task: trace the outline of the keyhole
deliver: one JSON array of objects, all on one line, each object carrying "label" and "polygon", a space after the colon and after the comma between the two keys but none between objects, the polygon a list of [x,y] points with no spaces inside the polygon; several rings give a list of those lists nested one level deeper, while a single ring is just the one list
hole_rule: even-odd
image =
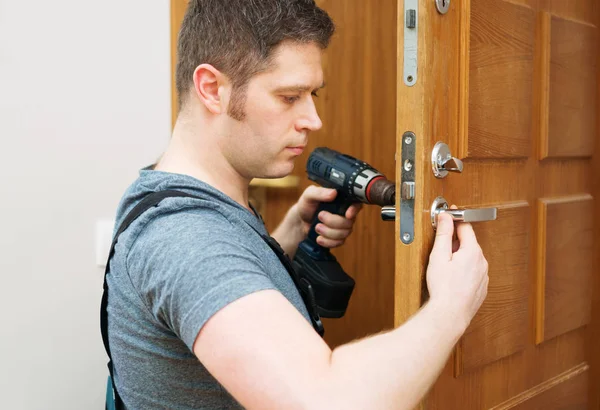
[{"label": "keyhole", "polygon": [[448,11],[450,3],[451,0],[436,0],[436,3],[438,10],[441,14],[445,14]]}]

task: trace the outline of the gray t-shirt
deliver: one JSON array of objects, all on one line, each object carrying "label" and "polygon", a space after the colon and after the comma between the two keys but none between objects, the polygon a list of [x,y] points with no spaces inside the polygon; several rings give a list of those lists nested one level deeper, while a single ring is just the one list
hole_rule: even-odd
[{"label": "gray t-shirt", "polygon": [[[128,188],[118,208],[116,230],[130,210],[146,195],[152,192],[174,189],[205,198],[166,198],[159,205],[145,212],[119,237],[108,275],[108,334],[114,364],[117,389],[128,409],[230,409],[241,407],[210,374],[192,352],[194,341],[202,326],[218,311],[228,304],[246,295],[265,289],[279,290],[310,323],[309,315],[298,291],[277,256],[256,231],[267,234],[261,219],[218,190],[190,176],[145,169],[141,170],[139,178]],[[265,318],[248,317],[253,320],[269,325]]]}]

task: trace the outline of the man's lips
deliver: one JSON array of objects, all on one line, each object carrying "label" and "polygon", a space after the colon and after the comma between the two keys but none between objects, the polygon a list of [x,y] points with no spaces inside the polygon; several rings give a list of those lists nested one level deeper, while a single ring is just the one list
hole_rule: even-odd
[{"label": "man's lips", "polygon": [[286,149],[291,151],[295,154],[299,155],[302,154],[305,148],[305,146],[297,146],[295,147],[286,147]]}]

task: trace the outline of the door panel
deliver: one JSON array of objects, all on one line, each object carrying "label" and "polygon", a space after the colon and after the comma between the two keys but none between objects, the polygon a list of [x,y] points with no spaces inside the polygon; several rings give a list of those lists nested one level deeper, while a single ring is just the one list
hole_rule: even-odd
[{"label": "door panel", "polygon": [[546,43],[542,46],[549,50],[548,56],[550,61],[540,62],[550,69],[548,107],[542,106],[543,110],[549,112],[548,118],[542,117],[543,122],[548,122],[548,132],[541,135],[541,158],[591,157],[593,153],[597,111],[596,98],[595,80],[597,72],[596,65],[596,53],[598,46],[596,39],[597,28],[586,23],[572,21],[543,12],[544,26],[543,39]]},{"label": "door panel", "polygon": [[461,98],[468,100],[468,114],[459,118],[467,123],[462,127],[469,131],[460,135],[462,151],[459,155],[464,158],[526,158],[530,154],[531,144],[533,60],[535,33],[535,12],[529,8],[501,1],[484,1],[471,2],[469,59],[463,62],[468,70],[469,86],[463,88]]},{"label": "door panel", "polygon": [[[426,262],[433,240],[429,209],[434,199],[441,194],[449,202],[465,208],[497,207],[498,220],[474,224],[475,231],[489,263],[489,295],[457,346],[456,351],[422,405],[423,409],[556,408],[578,409],[597,402],[599,387],[596,367],[597,359],[592,343],[597,343],[598,313],[598,271],[593,262],[600,243],[596,218],[598,207],[598,112],[598,3],[593,0],[561,1],[539,0],[452,0],[448,14],[438,14],[434,2],[420,1],[419,82],[412,88],[398,82],[398,145],[404,131],[416,131],[418,144],[417,185],[415,240],[409,247],[397,240],[396,290],[410,294],[410,303],[396,303],[396,324],[400,324],[428,298],[422,287]],[[436,180],[430,168],[431,151],[438,141],[447,143],[453,155],[464,160],[464,172]],[[404,30],[399,30],[400,57]]]},{"label": "door panel", "polygon": [[[527,309],[529,301],[527,274],[529,270],[529,230],[531,210],[527,202],[518,202],[511,204],[498,206],[498,220],[477,224],[475,228],[478,240],[488,251],[486,255],[491,271],[497,275],[490,282],[488,300],[471,324],[457,348],[455,371],[457,376],[524,350],[527,344],[527,332],[528,326]],[[503,238],[502,242],[497,240]]]},{"label": "door panel", "polygon": [[539,265],[537,275],[538,279],[537,296],[539,302],[536,308],[536,342],[540,343],[579,328],[589,323],[591,312],[591,296],[593,229],[593,198],[589,195],[582,195],[552,199],[541,198],[538,203],[539,226],[538,237],[538,257]]}]

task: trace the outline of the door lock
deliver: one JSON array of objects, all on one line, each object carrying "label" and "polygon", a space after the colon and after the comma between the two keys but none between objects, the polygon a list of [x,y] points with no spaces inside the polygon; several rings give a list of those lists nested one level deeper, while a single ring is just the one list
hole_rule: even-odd
[{"label": "door lock", "polygon": [[447,144],[439,142],[434,147],[431,159],[433,172],[436,178],[443,178],[447,176],[449,172],[453,172],[462,173],[463,169],[463,162],[457,158],[453,157]]},{"label": "door lock", "polygon": [[450,214],[455,222],[479,222],[497,220],[497,208],[458,209],[450,209],[446,200],[440,196],[435,199],[431,207],[431,222],[434,230],[437,230],[437,216],[441,213],[446,213]]}]

